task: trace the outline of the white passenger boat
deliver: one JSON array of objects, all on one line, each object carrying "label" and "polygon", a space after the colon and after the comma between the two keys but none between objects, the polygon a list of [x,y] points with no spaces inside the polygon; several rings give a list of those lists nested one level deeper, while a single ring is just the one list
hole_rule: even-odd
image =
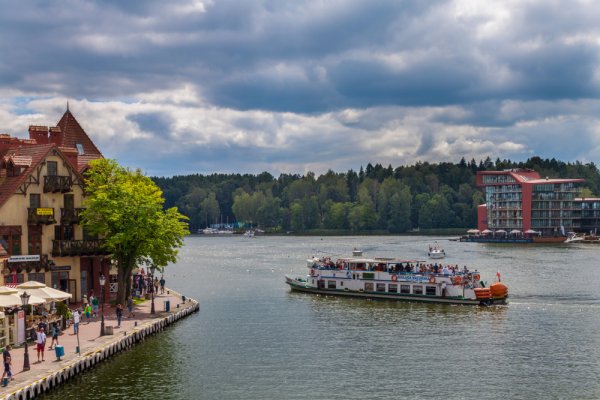
[{"label": "white passenger boat", "polygon": [[444,250],[438,247],[437,246],[433,247],[430,246],[429,249],[428,256],[433,259],[441,259],[445,257],[446,255]]},{"label": "white passenger boat", "polygon": [[352,257],[333,260],[329,257],[307,259],[308,276],[286,276],[286,282],[292,290],[317,294],[348,296],[368,298],[473,305],[506,304],[508,296],[508,287],[500,282],[499,272],[497,276],[498,281],[488,286],[481,279],[478,271],[468,271],[465,267],[459,270],[430,264],[417,260],[404,260],[392,258],[365,258],[360,251],[354,251]]}]

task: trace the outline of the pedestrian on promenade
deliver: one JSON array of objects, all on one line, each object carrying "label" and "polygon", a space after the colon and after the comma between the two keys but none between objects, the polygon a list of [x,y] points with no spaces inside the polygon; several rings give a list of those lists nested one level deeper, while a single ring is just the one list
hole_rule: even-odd
[{"label": "pedestrian on promenade", "polygon": [[98,297],[92,295],[92,300],[91,300],[93,312],[93,317],[97,317],[98,315],[99,305],[99,301]]},{"label": "pedestrian on promenade", "polygon": [[89,303],[85,305],[84,311],[86,318],[87,324],[91,323],[90,322],[91,315],[92,311],[92,309]]},{"label": "pedestrian on promenade", "polygon": [[154,283],[154,293],[157,294],[158,294],[159,288],[159,282],[158,277],[155,277],[154,280],[153,285]]},{"label": "pedestrian on promenade", "polygon": [[41,354],[42,359],[41,362],[45,361],[44,358],[44,352],[46,340],[46,334],[44,333],[44,329],[40,327],[39,329],[38,329],[36,342],[37,346],[37,351],[38,363],[40,362],[40,352]]},{"label": "pedestrian on promenade", "polygon": [[14,379],[12,376],[11,366],[12,362],[10,352],[11,348],[10,344],[5,347],[3,354],[4,370],[1,380],[2,379],[3,381],[6,375],[11,381]]},{"label": "pedestrian on promenade", "polygon": [[73,313],[73,323],[74,331],[73,333],[74,335],[78,333],[80,320],[81,317],[79,309],[76,309]]},{"label": "pedestrian on promenade", "polygon": [[39,331],[39,328],[43,328],[43,329],[46,333],[48,330],[47,319],[48,318],[44,316],[40,322],[39,322],[37,327]]},{"label": "pedestrian on promenade", "polygon": [[48,350],[52,350],[54,346],[59,344],[58,337],[60,334],[60,328],[58,322],[54,322],[51,329],[51,335],[52,339],[51,344]]},{"label": "pedestrian on promenade", "polygon": [[123,312],[123,308],[122,304],[119,303],[117,306],[116,311],[117,321],[118,323],[117,328],[120,328],[121,324],[122,316]]},{"label": "pedestrian on promenade", "polygon": [[159,282],[160,284],[160,293],[163,294],[164,294],[165,286],[165,280],[163,275],[161,275],[161,278]]},{"label": "pedestrian on promenade", "polygon": [[127,306],[129,314],[128,313],[128,318],[135,317],[135,315],[133,312],[133,300],[131,295],[130,295],[127,300]]}]

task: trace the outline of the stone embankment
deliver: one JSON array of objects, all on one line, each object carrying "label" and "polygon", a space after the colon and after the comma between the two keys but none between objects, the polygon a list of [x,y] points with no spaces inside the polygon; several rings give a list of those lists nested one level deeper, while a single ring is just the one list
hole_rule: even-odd
[{"label": "stone embankment", "polygon": [[[198,311],[200,307],[196,300],[186,298],[180,294],[170,290],[164,295],[160,295],[155,299],[156,312],[153,316],[150,312],[151,301],[147,301],[135,307],[133,316],[127,318],[127,309],[124,310],[124,320],[118,328],[114,314],[114,308],[110,308],[110,316],[105,316],[105,325],[114,330],[112,335],[99,336],[100,328],[100,316],[88,322],[84,321],[80,327],[79,337],[73,333],[73,327],[70,328],[59,337],[60,344],[64,346],[65,356],[56,361],[55,351],[46,350],[45,362],[33,362],[38,359],[34,346],[29,345],[29,357],[31,361],[31,370],[22,372],[24,348],[11,350],[14,379],[5,387],[0,386],[0,399],[13,400],[33,399],[48,391],[56,388],[76,376],[117,354],[128,349],[148,337],[160,332],[173,323]],[[81,350],[80,356],[76,352],[78,340]],[[168,301],[171,310],[166,311]],[[105,312],[109,311],[106,307]]]}]

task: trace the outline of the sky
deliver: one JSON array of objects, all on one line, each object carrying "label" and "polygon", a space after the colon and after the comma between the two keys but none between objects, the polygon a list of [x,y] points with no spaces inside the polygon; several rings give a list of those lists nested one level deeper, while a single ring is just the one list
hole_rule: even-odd
[{"label": "sky", "polygon": [[105,156],[152,176],[224,173],[296,173],[357,170],[369,163],[395,167],[420,161],[449,162],[490,157],[520,161],[536,156],[571,162],[600,162],[600,3],[594,1],[518,0],[405,1],[401,0],[194,0],[100,1],[78,0],[44,1],[0,0],[0,132],[26,138],[29,125],[56,125],[67,106]]}]

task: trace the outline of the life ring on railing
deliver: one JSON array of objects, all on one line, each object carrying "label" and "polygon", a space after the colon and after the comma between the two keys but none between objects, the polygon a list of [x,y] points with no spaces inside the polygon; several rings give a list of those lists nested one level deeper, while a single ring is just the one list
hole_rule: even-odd
[{"label": "life ring on railing", "polygon": [[434,276],[431,276],[429,279],[429,283],[433,283],[432,284],[436,283],[436,280]]},{"label": "life ring on railing", "polygon": [[391,278],[392,281],[396,282],[398,278],[397,275],[392,275]]},{"label": "life ring on railing", "polygon": [[460,285],[462,282],[462,278],[459,276],[455,276],[453,280],[453,283],[456,285]]},{"label": "life ring on railing", "polygon": [[480,276],[479,274],[475,274],[474,277],[475,280],[478,281],[480,280]]}]

